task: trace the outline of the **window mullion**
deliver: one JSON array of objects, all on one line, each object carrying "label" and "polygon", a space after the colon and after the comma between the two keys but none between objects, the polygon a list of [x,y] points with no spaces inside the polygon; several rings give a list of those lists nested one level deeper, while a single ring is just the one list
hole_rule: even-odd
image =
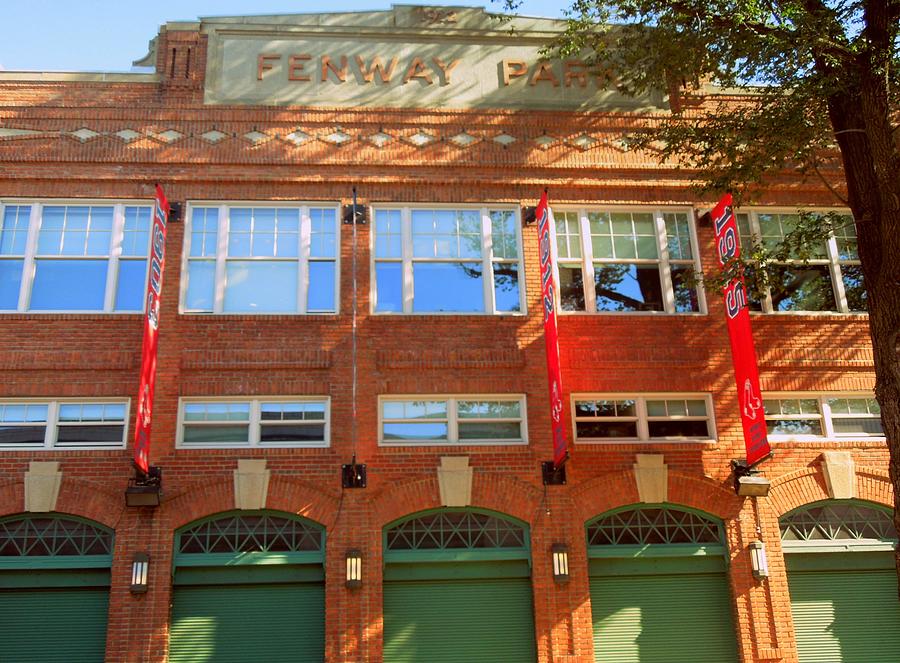
[{"label": "window mullion", "polygon": [[658,261],[664,304],[665,313],[672,314],[676,312],[675,304],[674,287],[669,260],[670,258],[668,251],[667,233],[663,213],[659,211],[653,212],[654,218],[658,251]]},{"label": "window mullion", "polygon": [[217,225],[217,240],[215,274],[215,284],[213,310],[216,313],[222,313],[224,309],[224,302],[226,282],[226,258],[228,246],[229,221],[230,217],[228,206],[224,205],[219,207]]},{"label": "window mullion", "polygon": [[847,300],[845,287],[843,282],[836,237],[832,233],[829,237],[826,244],[829,261],[829,269],[838,310],[843,313],[849,313],[849,306]]},{"label": "window mullion", "polygon": [[413,280],[413,266],[412,261],[413,253],[412,246],[411,209],[406,207],[401,210],[401,253],[402,275],[402,307],[403,313],[408,314],[413,312],[414,285]]},{"label": "window mullion", "polygon": [[[104,301],[104,312],[111,312],[115,309],[116,286],[118,278],[119,264],[124,238],[124,204],[116,204],[114,207],[112,231],[110,235],[110,244],[108,248],[108,264],[106,286]],[[151,243],[152,241],[152,223],[151,225]]]},{"label": "window mullion", "polygon": [[35,255],[38,241],[39,227],[42,216],[43,204],[35,203],[31,205],[25,251],[23,262],[23,273],[20,288],[17,311],[25,312],[28,308],[35,271]]},{"label": "window mullion", "polygon": [[[748,218],[751,229],[751,235],[757,239],[757,241],[762,242],[761,230],[759,225],[758,212],[754,211],[750,213]],[[773,313],[773,307],[771,293],[771,288],[766,288],[766,291],[761,298],[760,302],[762,312],[767,313]],[[768,275],[769,264],[765,266]]]},{"label": "window mullion", "polygon": [[496,313],[496,307],[493,268],[493,252],[491,220],[487,208],[480,209],[482,225],[482,267],[484,276],[483,281],[484,307],[485,313]]},{"label": "window mullion", "polygon": [[583,290],[585,298],[585,312],[596,312],[596,296],[592,248],[590,237],[590,228],[586,210],[578,210],[579,222],[579,240],[581,244],[583,279]]},{"label": "window mullion", "polygon": [[45,442],[44,444],[45,448],[52,448],[55,446],[57,438],[58,422],[58,415],[59,405],[57,401],[50,401],[48,404],[48,408],[46,421]]},{"label": "window mullion", "polygon": [[260,445],[261,431],[261,402],[258,400],[250,400],[250,415],[248,437],[249,447],[257,447]]},{"label": "window mullion", "polygon": [[448,442],[459,443],[459,437],[457,411],[457,399],[451,397],[447,402],[448,432]]},{"label": "window mullion", "polygon": [[649,432],[648,417],[646,405],[646,400],[643,396],[636,399],[637,425],[638,438],[642,441],[649,441],[650,437]]},{"label": "window mullion", "polygon": [[827,398],[823,397],[819,399],[820,411],[823,424],[822,428],[823,434],[826,438],[831,438],[835,437],[832,419],[832,413],[830,405]]},{"label": "window mullion", "polygon": [[[552,213],[552,209],[548,207],[549,221],[549,236],[552,264],[552,272],[554,299],[554,305],[557,311],[562,311],[561,303],[559,262],[558,241],[555,220]],[[540,288],[538,288],[539,308],[543,312],[543,282],[539,279]],[[520,272],[522,285],[525,281],[525,274],[521,264],[523,252],[520,244]],[[538,228],[538,261],[540,266],[540,233]],[[516,225],[521,229],[521,222]]]},{"label": "window mullion", "polygon": [[310,285],[309,276],[309,268],[311,249],[311,214],[309,206],[302,206],[300,213],[300,230],[298,239],[299,243],[298,292],[297,311],[304,315],[307,311],[307,305]]}]

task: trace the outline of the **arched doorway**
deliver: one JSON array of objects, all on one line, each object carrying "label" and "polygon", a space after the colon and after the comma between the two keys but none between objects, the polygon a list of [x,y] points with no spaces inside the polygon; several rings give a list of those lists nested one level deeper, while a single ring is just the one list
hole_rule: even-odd
[{"label": "arched doorway", "polygon": [[113,531],[97,523],[64,514],[20,515],[0,519],[0,659],[22,663],[80,662],[103,663],[105,655],[110,579],[114,536]]},{"label": "arched doorway", "polygon": [[850,500],[820,502],[804,506],[787,513],[780,520],[782,545],[787,569],[792,612],[800,663],[896,663],[900,658],[900,605],[897,598],[897,577],[893,553],[897,538],[889,510],[878,505]]},{"label": "arched doorway", "polygon": [[216,515],[183,527],[176,532],[169,654],[170,663],[214,661],[218,663],[254,661],[311,663],[324,660],[324,527],[292,514],[262,511],[239,511]]},{"label": "arched doorway", "polygon": [[533,607],[530,567],[529,532],[526,524],[507,516],[478,509],[443,509],[412,515],[384,528],[384,663],[495,663],[499,661],[526,663],[536,660]]},{"label": "arched doorway", "polygon": [[736,663],[738,659],[731,596],[726,570],[726,553],[722,523],[716,519],[700,512],[672,505],[642,505],[619,508],[587,522],[587,534],[595,659],[599,663],[670,663],[677,660],[689,660],[693,663]]}]

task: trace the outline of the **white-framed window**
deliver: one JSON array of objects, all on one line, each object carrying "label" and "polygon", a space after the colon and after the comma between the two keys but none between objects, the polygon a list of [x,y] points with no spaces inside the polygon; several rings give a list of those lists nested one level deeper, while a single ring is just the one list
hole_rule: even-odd
[{"label": "white-framed window", "polygon": [[710,442],[716,438],[711,397],[707,394],[682,394],[663,393],[655,394],[572,394],[573,425],[576,442],[598,443],[607,442],[694,441]]},{"label": "white-framed window", "polygon": [[253,399],[184,399],[180,402],[177,447],[182,448],[231,448],[328,447],[330,438],[330,400],[326,397],[266,397]]},{"label": "white-framed window", "polygon": [[190,204],[185,235],[181,309],[185,313],[246,314],[325,314],[338,312],[339,273],[339,217],[337,204],[293,203],[238,203],[224,204],[195,202]]},{"label": "white-framed window", "polygon": [[437,314],[515,314],[525,312],[524,277],[522,263],[521,225],[517,209],[502,206],[412,207],[375,206],[373,230],[372,305],[374,313]]},{"label": "white-framed window", "polygon": [[773,441],[884,438],[879,406],[872,393],[850,393],[828,394],[814,393],[772,394],[766,393],[763,401],[769,439]]},{"label": "white-framed window", "polygon": [[556,254],[555,267],[560,311],[565,312],[616,312],[705,313],[705,301],[699,286],[691,284],[690,269],[699,270],[698,252],[691,210],[610,210],[587,208],[578,209],[554,208],[554,225],[551,229]]},{"label": "white-framed window", "polygon": [[448,445],[527,444],[525,397],[521,395],[512,396],[504,395],[415,395],[411,396],[382,396],[379,400],[379,443],[384,446],[405,445]]},{"label": "white-framed window", "polygon": [[79,312],[132,313],[144,310],[152,218],[152,205],[141,202],[67,201],[0,201],[0,312]]},{"label": "white-framed window", "polygon": [[[866,296],[857,247],[856,227],[851,214],[838,216],[840,221],[833,235],[812,247],[812,255],[808,261],[792,260],[765,265],[771,280],[780,286],[770,290],[758,301],[750,301],[751,308],[768,313],[779,312],[822,312],[861,313],[866,311]],[[786,235],[796,228],[800,220],[800,214],[776,211],[751,210],[736,213],[742,248],[748,250],[754,238],[771,249],[781,243]]]},{"label": "white-framed window", "polygon": [[129,406],[129,400],[87,400],[65,399],[56,400],[25,399],[0,401],[0,450],[62,449],[101,449],[125,447]]}]

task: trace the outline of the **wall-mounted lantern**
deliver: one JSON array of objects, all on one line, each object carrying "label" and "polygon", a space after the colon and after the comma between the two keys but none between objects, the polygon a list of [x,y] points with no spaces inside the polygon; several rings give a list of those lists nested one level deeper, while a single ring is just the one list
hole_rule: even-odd
[{"label": "wall-mounted lantern", "polygon": [[146,593],[148,589],[149,554],[140,552],[135,554],[132,565],[132,576],[130,588],[131,593],[135,594]]},{"label": "wall-mounted lantern", "polygon": [[554,543],[551,548],[553,567],[553,578],[558,583],[565,583],[569,581],[568,546],[562,543]]},{"label": "wall-mounted lantern", "polygon": [[351,549],[346,554],[346,575],[345,586],[350,589],[358,588],[362,586],[362,554],[360,550],[356,549]]}]

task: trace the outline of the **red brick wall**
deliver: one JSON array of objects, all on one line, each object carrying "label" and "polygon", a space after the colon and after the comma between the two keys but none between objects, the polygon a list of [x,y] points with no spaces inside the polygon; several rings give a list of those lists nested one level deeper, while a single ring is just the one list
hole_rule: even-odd
[{"label": "red brick wall", "polygon": [[[743,455],[722,305],[708,295],[709,316],[564,315],[559,319],[564,385],[568,392],[661,391],[713,392],[718,443],[575,446],[565,486],[542,487],[538,463],[551,455],[535,225],[523,227],[528,315],[517,317],[461,316],[376,316],[369,314],[369,226],[358,227],[358,299],[352,302],[350,229],[342,227],[340,316],[189,316],[177,314],[183,224],[169,227],[151,462],[165,468],[165,500],[159,509],[125,509],[121,496],[130,473],[130,451],[0,452],[0,516],[23,511],[23,476],[30,460],[59,460],[64,477],[57,508],[116,528],[107,660],[156,663],[166,656],[173,530],[190,521],[234,507],[232,474],[239,458],[265,457],[272,472],[267,507],[308,516],[327,527],[326,660],[376,663],[381,655],[381,534],[383,525],[404,515],[440,505],[435,471],[441,455],[467,454],[474,471],[472,504],[518,517],[531,526],[539,661],[593,661],[584,522],[609,509],[638,501],[632,470],[636,453],[662,453],[669,470],[669,501],[703,510],[725,521],[731,560],[730,572],[742,661],[796,661],[785,574],[778,538],[778,515],[827,496],[820,468],[823,448],[851,449],[858,467],[859,497],[890,505],[884,444],[780,444],[764,471],[774,484],[771,497],[754,505],[735,497],[730,485],[729,460]],[[205,38],[188,32],[162,35],[158,83],[0,82],[0,126],[51,132],[31,137],[0,139],[0,197],[150,199],[154,181],[163,181],[170,200],[320,200],[347,203],[354,184],[365,202],[510,202],[531,205],[545,185],[556,203],[710,205],[693,196],[690,174],[607,144],[582,152],[569,142],[583,133],[614,141],[636,119],[602,113],[294,109],[202,107]],[[0,315],[0,397],[107,396],[135,397],[142,325],[139,315]],[[185,395],[331,395],[333,444],[327,449],[239,450],[174,450],[178,398]],[[875,384],[865,315],[753,316],[763,390],[866,390]],[[526,393],[530,444],[526,447],[378,448],[377,397],[380,393]],[[787,175],[766,195],[768,204],[833,204],[824,186]],[[355,447],[348,433],[351,415],[350,310],[355,304],[359,318],[359,435]],[[748,545],[759,526],[768,547],[772,577],[760,586],[750,577]],[[152,558],[150,592],[138,597],[128,593],[131,555],[144,549]],[[341,492],[338,472],[354,451],[368,467],[369,488]],[[572,582],[562,586],[551,581],[549,548],[555,540],[569,543]],[[344,553],[351,546],[364,550],[364,588],[352,592],[343,587]],[[421,149],[402,140],[422,128],[443,139]],[[712,229],[698,228],[703,263],[713,265]],[[318,139],[338,127],[355,138],[340,148]],[[460,149],[447,139],[464,129],[482,141]],[[377,149],[363,139],[380,130],[397,139]],[[83,143],[67,134],[83,126],[104,134]],[[296,128],[316,137],[297,147],[283,138]],[[561,139],[553,148],[540,150],[532,140],[545,132]],[[232,135],[213,146],[198,136],[213,128]],[[506,149],[489,140],[503,131],[518,138]],[[256,129],[272,137],[256,146],[241,136]],[[129,144],[112,134],[125,128],[145,135]],[[185,136],[169,144],[155,135],[172,128]]]}]

